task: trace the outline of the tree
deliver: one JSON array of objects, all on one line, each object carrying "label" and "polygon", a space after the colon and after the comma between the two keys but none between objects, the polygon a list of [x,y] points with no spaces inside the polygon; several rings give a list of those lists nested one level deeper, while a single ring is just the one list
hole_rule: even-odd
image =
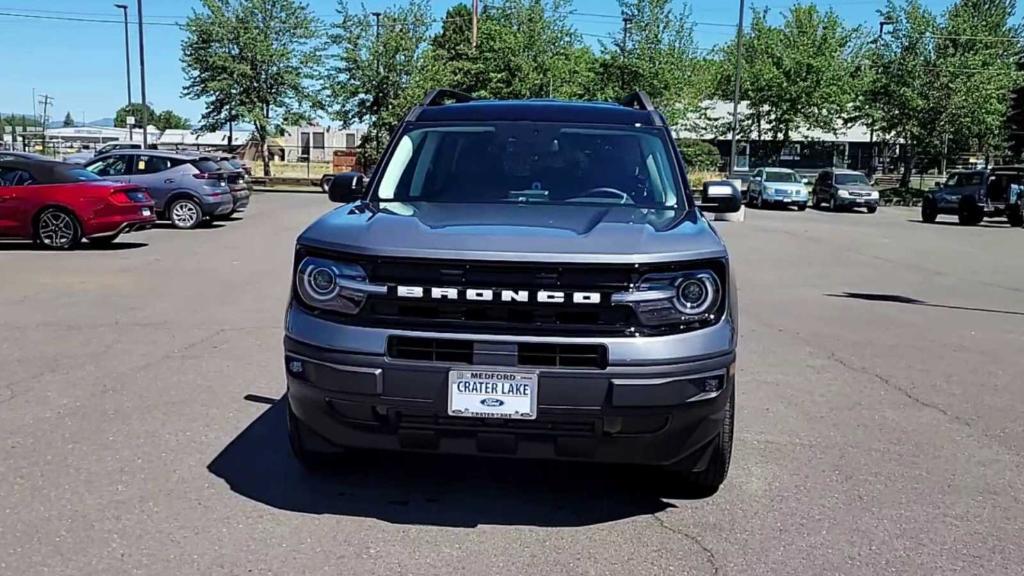
[{"label": "tree", "polygon": [[689,10],[673,11],[670,0],[619,0],[620,12],[629,23],[623,35],[610,43],[602,43],[601,74],[599,84],[604,87],[604,99],[616,100],[637,89],[644,90],[673,126],[693,114],[708,91],[710,76],[696,46]]},{"label": "tree", "polygon": [[865,102],[878,112],[873,118],[874,127],[882,139],[900,143],[904,154],[901,186],[908,187],[917,156],[936,149],[942,128],[943,108],[945,104],[941,91],[937,91],[935,41],[938,25],[936,17],[917,0],[906,0],[901,6],[891,0],[881,15],[892,24],[886,34],[880,36],[871,52],[872,80],[865,93]]},{"label": "tree", "polygon": [[171,110],[164,110],[152,117],[152,122],[156,128],[162,131],[170,129],[183,129],[187,130],[192,128],[190,121],[186,118],[180,116]]},{"label": "tree", "polygon": [[62,127],[75,127],[75,122],[72,116],[68,110],[65,116],[62,123]]},{"label": "tree", "polygon": [[[780,26],[769,25],[767,9],[754,10],[749,33],[743,40],[743,99],[747,101],[748,111],[741,130],[771,141],[774,146],[769,152],[773,158],[799,133],[806,130],[834,131],[851,121],[856,97],[861,87],[860,72],[865,40],[865,33],[860,27],[848,28],[832,10],[821,12],[816,6],[796,4],[787,12]],[[731,96],[734,74],[731,68],[719,79],[719,92],[727,89]],[[727,61],[732,61],[733,47],[725,51]]]},{"label": "tree", "polygon": [[[133,103],[122,107],[115,112],[114,125],[116,127],[127,128],[126,118],[130,116],[135,118],[135,126],[141,126],[143,121],[143,103]],[[145,107],[149,121],[152,125],[156,116],[155,110],[147,104]]]},{"label": "tree", "polygon": [[1010,112],[1011,91],[1021,85],[1022,76],[1016,67],[1021,54],[1021,24],[1009,24],[1016,7],[1016,0],[959,0],[948,8],[944,15],[944,21],[935,40],[935,85],[942,88],[943,155],[949,157],[955,151],[977,151],[987,155],[1004,153],[1007,143],[1006,120]]},{"label": "tree", "polygon": [[361,145],[361,163],[368,166],[376,163],[387,139],[412,105],[423,97],[428,87],[425,54],[430,36],[431,16],[427,0],[410,0],[407,4],[391,6],[381,13],[378,26],[372,15],[364,9],[353,12],[344,1],[340,0],[338,6],[339,18],[329,35],[331,45],[337,47],[327,55],[328,63],[322,81],[326,102],[323,106],[332,118],[346,125],[365,122],[369,127]]},{"label": "tree", "polygon": [[198,127],[206,132],[218,130],[229,122],[246,121],[253,125],[265,176],[270,176],[268,141],[279,126],[301,121],[311,116],[316,99],[313,94],[313,75],[321,66],[319,39],[321,24],[306,5],[294,0],[201,0],[202,9],[193,12],[184,25],[186,36],[182,44],[182,60],[186,81],[182,93],[185,97],[204,100],[205,108]]}]

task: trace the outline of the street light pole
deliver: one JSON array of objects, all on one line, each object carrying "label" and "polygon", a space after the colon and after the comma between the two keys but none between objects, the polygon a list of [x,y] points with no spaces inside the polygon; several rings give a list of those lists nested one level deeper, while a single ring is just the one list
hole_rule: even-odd
[{"label": "street light pole", "polygon": [[736,40],[734,94],[732,127],[731,140],[730,159],[727,176],[731,176],[734,171],[736,166],[737,146],[737,135],[739,127],[738,108],[741,91],[742,47],[744,28],[745,0],[740,0]]},{"label": "street light pole", "polygon": [[375,21],[374,52],[374,61],[376,76],[374,83],[373,105],[374,115],[374,122],[372,144],[373,148],[372,152],[374,156],[374,164],[378,160],[377,156],[380,140],[379,136],[380,128],[379,122],[381,103],[381,96],[379,86],[381,74],[380,65],[380,21],[382,14],[381,12],[370,12]]},{"label": "street light pole", "polygon": [[138,28],[139,45],[141,97],[142,101],[143,147],[148,149],[148,108],[146,94],[145,65],[144,50],[143,15],[142,0],[137,0]]},{"label": "street light pole", "polygon": [[[124,4],[114,4],[115,7],[123,11],[124,25],[125,56],[126,60],[126,76],[128,101],[127,102],[129,109],[128,115],[131,115],[130,108],[132,103],[131,86],[130,43],[129,36],[128,5]],[[128,124],[129,136],[129,142],[133,137],[133,130],[132,125]]]}]

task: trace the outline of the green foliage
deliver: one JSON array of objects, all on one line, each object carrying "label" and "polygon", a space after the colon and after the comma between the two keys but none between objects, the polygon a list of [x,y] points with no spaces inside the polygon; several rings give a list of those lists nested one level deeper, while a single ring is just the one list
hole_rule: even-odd
[{"label": "green foliage", "polygon": [[63,120],[62,125],[64,127],[75,127],[75,122],[70,112],[67,112]]},{"label": "green foliage", "polygon": [[[114,123],[114,127],[127,128],[127,117],[132,116],[136,127],[142,126],[143,120],[143,103],[133,103],[125,106],[118,109],[115,114]],[[153,124],[156,114],[155,110],[147,104],[145,107],[148,117],[149,124]]]},{"label": "green foliage", "polygon": [[620,13],[629,20],[626,34],[609,43],[602,43],[599,82],[603,99],[616,100],[638,89],[645,91],[673,125],[696,111],[702,99],[707,97],[712,77],[708,66],[698,51],[688,8],[674,12],[671,0],[619,0]]},{"label": "green foliage", "polygon": [[155,115],[152,121],[153,125],[159,130],[178,129],[191,129],[191,124],[189,119],[180,116],[171,110],[164,110]]},{"label": "green foliage", "polygon": [[718,149],[709,143],[697,140],[684,139],[676,141],[679,148],[689,169],[700,171],[713,171],[718,169],[722,162],[722,158]]},{"label": "green foliage", "polygon": [[183,96],[204,101],[206,107],[197,127],[204,131],[215,131],[230,122],[245,121],[252,124],[263,162],[265,176],[271,175],[266,143],[277,125],[292,123],[312,115],[314,103],[312,76],[321,66],[320,23],[305,4],[294,0],[202,0],[200,9],[193,12],[184,25],[186,37],[182,44],[182,62],[186,79]]},{"label": "green foliage", "polygon": [[424,64],[431,23],[429,4],[426,0],[410,0],[406,5],[394,5],[382,12],[378,29],[374,18],[364,7],[359,11],[352,11],[344,0],[338,0],[339,18],[329,35],[332,50],[328,55],[326,73],[321,79],[326,99],[322,105],[332,118],[345,124],[366,123],[369,131],[361,143],[362,163],[367,166],[375,164],[389,136],[413,104],[423,96],[428,86],[423,81],[426,70]]},{"label": "green foliage", "polygon": [[[865,33],[860,27],[846,27],[836,13],[831,10],[823,12],[813,5],[795,4],[784,16],[783,22],[778,27],[769,23],[767,9],[754,9],[749,33],[743,39],[742,98],[748,102],[748,110],[741,125],[742,134],[775,142],[776,153],[802,131],[814,129],[832,132],[852,121],[856,96],[863,87],[862,58],[865,42]],[[722,66],[717,85],[718,92],[731,98],[734,75],[734,46],[730,45],[723,52]]]}]

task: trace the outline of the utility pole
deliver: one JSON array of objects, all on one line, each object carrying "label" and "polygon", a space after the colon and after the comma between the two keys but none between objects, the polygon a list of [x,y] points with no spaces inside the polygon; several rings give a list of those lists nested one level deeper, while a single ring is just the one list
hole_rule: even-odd
[{"label": "utility pole", "polygon": [[727,176],[731,176],[735,170],[737,153],[737,136],[739,128],[738,108],[741,92],[742,50],[742,44],[744,33],[744,24],[745,0],[740,0],[739,7],[739,14],[737,27],[735,65],[734,94],[732,127],[731,140],[730,159]]},{"label": "utility pole", "polygon": [[148,148],[148,107],[146,95],[145,65],[144,50],[143,15],[142,0],[137,0],[138,26],[139,48],[140,56],[140,75],[142,106],[143,142],[143,148]]},{"label": "utility pole", "polygon": [[[127,93],[128,98],[127,103],[129,107],[129,115],[131,115],[130,108],[132,101],[131,87],[130,42],[129,37],[128,4],[114,4],[115,7],[123,10],[124,26],[125,60],[126,64],[126,71]],[[129,141],[133,140],[133,128],[130,123],[128,126],[129,136]]]},{"label": "utility pole", "polygon": [[472,48],[475,50],[477,46],[478,36],[479,1],[480,0],[473,0],[472,5]]},{"label": "utility pole", "polygon": [[376,76],[374,83],[373,108],[374,112],[374,125],[372,145],[373,145],[374,160],[377,160],[376,156],[379,146],[379,133],[380,129],[379,122],[381,103],[380,88],[379,90],[381,73],[380,66],[380,46],[379,42],[380,34],[380,21],[382,14],[381,12],[372,12],[371,14],[375,20],[375,27],[374,52]]},{"label": "utility pole", "polygon": [[623,25],[620,55],[622,60],[620,68],[620,81],[626,93],[630,91],[630,87],[626,85],[627,80],[626,61],[626,57],[629,29],[629,27],[634,19],[632,16],[624,15],[622,18]]},{"label": "utility pole", "polygon": [[46,132],[48,120],[48,110],[54,99],[47,94],[39,94],[39,102],[42,106],[42,122],[41,120],[42,138],[43,153],[45,156],[46,150]]}]

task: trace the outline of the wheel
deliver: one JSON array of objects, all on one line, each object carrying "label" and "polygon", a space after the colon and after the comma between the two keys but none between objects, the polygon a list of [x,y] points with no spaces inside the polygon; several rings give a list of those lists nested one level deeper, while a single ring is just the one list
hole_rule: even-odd
[{"label": "wheel", "polygon": [[766,208],[764,201],[762,192],[758,194],[757,203],[757,207],[762,210]]},{"label": "wheel", "polygon": [[959,207],[958,214],[958,221],[960,225],[968,226],[972,226],[980,223],[984,216],[979,217],[977,208],[969,202],[962,202]]},{"label": "wheel", "polygon": [[807,204],[805,203],[799,203],[801,204],[797,204],[797,210],[803,212],[801,211],[805,211],[807,208]]},{"label": "wheel", "polygon": [[866,210],[868,214],[873,214],[877,212],[878,208],[877,206],[868,206],[867,205]]},{"label": "wheel", "polygon": [[200,207],[194,200],[188,199],[180,199],[173,202],[169,208],[168,212],[170,220],[175,227],[181,229],[192,229],[196,228],[202,219],[202,213]]},{"label": "wheel", "polygon": [[1007,212],[1007,218],[1008,224],[1012,227],[1020,227],[1024,226],[1024,212],[1023,214],[1020,207],[1015,208],[1011,207]]},{"label": "wheel", "polygon": [[285,401],[287,408],[287,427],[291,451],[298,462],[305,468],[312,471],[321,470],[328,466],[332,462],[331,454],[312,450],[309,445],[309,440],[315,433],[295,415],[286,396]]},{"label": "wheel", "polygon": [[921,218],[923,223],[934,223],[937,218],[937,209],[934,203],[935,202],[927,201],[922,202],[921,211]]},{"label": "wheel", "polygon": [[88,239],[88,244],[99,247],[109,247],[118,239],[120,235],[118,233],[117,235],[94,238]]},{"label": "wheel", "polygon": [[35,241],[47,248],[61,250],[69,250],[75,248],[81,240],[81,228],[75,216],[66,210],[58,208],[47,208],[36,219],[34,234]]},{"label": "wheel", "polygon": [[838,205],[834,196],[830,198],[829,205],[830,211],[835,212],[839,211],[838,210]]},{"label": "wheel", "polygon": [[733,389],[725,408],[725,412],[720,433],[716,439],[712,454],[705,468],[699,471],[678,471],[672,470],[682,481],[691,493],[698,496],[708,496],[715,493],[727,477],[730,465],[733,440],[734,424],[734,413],[735,393]]},{"label": "wheel", "polygon": [[816,209],[820,207],[820,202],[816,194],[812,193],[811,199],[812,207]]}]

